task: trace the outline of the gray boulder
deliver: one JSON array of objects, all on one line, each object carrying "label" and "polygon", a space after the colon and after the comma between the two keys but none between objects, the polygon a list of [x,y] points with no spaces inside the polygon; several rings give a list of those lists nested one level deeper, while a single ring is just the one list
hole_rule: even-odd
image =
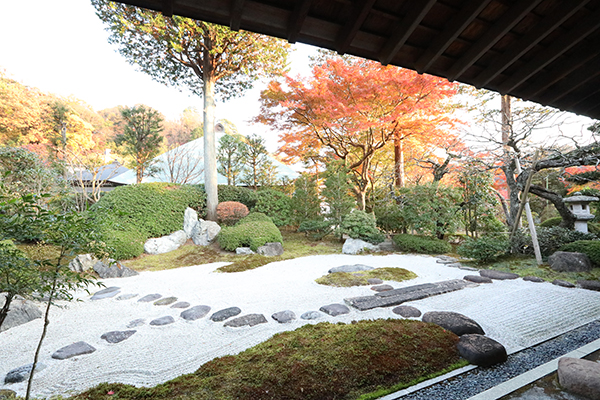
[{"label": "gray boulder", "polygon": [[575,394],[580,395],[592,400],[600,400],[600,363],[582,359],[563,357],[558,361],[558,376],[560,385],[567,391]]},{"label": "gray boulder", "polygon": [[479,334],[465,334],[460,337],[457,348],[461,356],[472,364],[480,366],[487,367],[507,361],[507,353],[505,347],[495,340]]},{"label": "gray boulder", "polygon": [[483,276],[477,275],[467,275],[463,277],[464,280],[476,283],[491,283],[493,282],[491,278]]},{"label": "gray boulder", "polygon": [[258,254],[271,257],[274,256],[279,256],[283,254],[284,250],[282,244],[278,242],[269,242],[262,246],[258,247],[257,252]]},{"label": "gray boulder", "polygon": [[389,291],[394,289],[391,285],[385,284],[381,284],[383,285],[379,285],[373,286],[372,285],[371,290],[378,292],[382,292]]},{"label": "gray boulder", "polygon": [[192,232],[194,227],[198,222],[198,214],[194,209],[187,207],[184,213],[184,216],[183,229],[189,239],[192,235]]},{"label": "gray boulder", "polygon": [[344,265],[332,268],[327,273],[345,272],[349,273],[352,272],[367,271],[375,269],[373,267],[362,264],[355,264],[353,265]]},{"label": "gray boulder", "polygon": [[556,279],[553,282],[552,280],[552,284],[555,285],[567,288],[575,288],[575,285],[572,283],[567,281]]},{"label": "gray boulder", "polygon": [[442,264],[450,264],[457,263],[460,261],[455,258],[449,256],[443,255],[438,255],[437,258],[436,262]]},{"label": "gray boulder", "polygon": [[577,280],[577,284],[582,288],[584,289],[596,291],[600,291],[600,281],[596,280]]},{"label": "gray boulder", "polygon": [[233,327],[251,326],[249,327],[268,322],[265,317],[261,314],[249,314],[244,316],[238,317],[228,321],[223,326]]},{"label": "gray boulder", "polygon": [[75,272],[83,272],[92,269],[94,264],[99,260],[90,254],[83,254],[75,257],[68,265],[69,269]]},{"label": "gray boulder", "polygon": [[149,294],[139,299],[138,298],[138,302],[152,302],[161,298],[163,296],[160,294],[156,293],[154,294]]},{"label": "gray boulder", "polygon": [[236,254],[239,255],[249,255],[254,254],[256,253],[249,248],[250,247],[238,247],[240,248],[236,248]]},{"label": "gray boulder", "polygon": [[[34,303],[19,296],[15,296],[11,302],[10,307],[5,319],[0,328],[0,332],[4,331],[16,326],[24,324],[38,318],[42,318],[42,312]],[[0,293],[0,308],[4,306],[6,299],[6,293]]]},{"label": "gray boulder", "polygon": [[306,320],[314,320],[320,318],[322,314],[320,312],[316,311],[308,311],[304,313],[303,313],[300,318]]},{"label": "gray boulder", "polygon": [[373,285],[378,285],[383,283],[383,280],[382,280],[378,278],[369,278],[368,280],[367,278],[367,283]]},{"label": "gray boulder", "polygon": [[539,277],[533,276],[526,276],[522,278],[524,279],[522,280],[535,283],[540,283],[545,282],[545,280]]},{"label": "gray boulder", "polygon": [[149,254],[161,254],[169,252],[175,250],[181,246],[186,242],[188,238],[185,231],[181,230],[173,233],[169,235],[158,238],[152,238],[147,240],[144,245],[144,251]]},{"label": "gray boulder", "polygon": [[137,271],[131,269],[114,260],[109,260],[108,265],[101,261],[98,261],[94,264],[93,269],[100,277],[104,279],[113,278],[118,278],[129,277],[139,275]]},{"label": "gray boulder", "polygon": [[422,321],[435,324],[460,336],[467,334],[474,334],[485,335],[485,333],[479,324],[473,320],[461,314],[454,312],[448,312],[444,311],[440,312],[434,311],[436,312],[428,312],[423,315]]},{"label": "gray boulder", "polygon": [[125,331],[113,331],[105,333],[101,335],[101,339],[103,339],[110,343],[118,343],[127,339],[137,332],[135,331],[137,330],[129,330]]},{"label": "gray boulder", "polygon": [[161,306],[170,305],[176,302],[177,301],[177,297],[176,297],[170,296],[172,297],[168,297],[160,299],[154,302],[153,304],[157,306]]},{"label": "gray boulder", "polygon": [[209,319],[215,322],[221,322],[232,317],[240,314],[241,313],[241,309],[237,307],[228,307],[230,308],[223,309],[216,312]]},{"label": "gray boulder", "polygon": [[191,308],[182,312],[181,312],[180,316],[184,319],[190,321],[196,320],[202,318],[207,315],[210,311],[211,307],[204,305],[199,305]]},{"label": "gray boulder", "polygon": [[516,279],[520,276],[518,274],[500,271],[494,270],[480,270],[479,272],[480,276],[485,277],[492,279],[499,280],[509,280]]},{"label": "gray boulder", "polygon": [[[33,367],[32,363],[16,368],[8,372],[4,380],[4,384],[17,383],[22,382],[28,379],[30,374]],[[46,366],[42,363],[36,363],[36,373],[46,368]]]},{"label": "gray boulder", "polygon": [[323,306],[319,309],[319,310],[331,316],[336,316],[340,315],[347,314],[351,311],[350,310],[346,305],[334,303],[335,304],[331,304]]},{"label": "gray boulder", "polygon": [[414,307],[412,306],[402,305],[395,307],[392,311],[392,312],[401,316],[405,318],[417,318],[421,316],[422,315],[421,311]]},{"label": "gray boulder", "polygon": [[296,316],[294,312],[290,310],[284,310],[286,311],[277,312],[272,315],[273,319],[280,323],[289,323],[296,319]]},{"label": "gray boulder", "polygon": [[171,306],[170,308],[182,309],[190,307],[190,304],[191,303],[182,301],[183,302],[178,302],[172,305]]},{"label": "gray boulder", "polygon": [[86,342],[80,341],[64,347],[58,350],[52,354],[51,358],[62,360],[74,357],[80,355],[89,354],[94,352],[97,350]]},{"label": "gray boulder", "polygon": [[99,300],[113,297],[120,293],[120,287],[108,287],[97,292],[92,296],[90,300]]},{"label": "gray boulder", "polygon": [[372,244],[362,240],[358,239],[348,238],[344,243],[342,250],[342,254],[349,254],[353,255],[358,254],[365,250],[378,251],[378,246]]},{"label": "gray boulder", "polygon": [[162,326],[174,323],[175,321],[173,317],[171,316],[164,316],[159,318],[158,318],[151,321],[150,324],[150,325],[155,326]]},{"label": "gray boulder", "polygon": [[592,269],[591,261],[589,260],[588,256],[582,253],[557,251],[548,258],[548,263],[553,270],[560,272],[586,272]]},{"label": "gray boulder", "polygon": [[212,242],[220,232],[221,228],[216,222],[212,221],[206,221],[200,218],[197,223],[193,228],[190,236],[194,243],[195,244],[201,246],[206,246]]}]

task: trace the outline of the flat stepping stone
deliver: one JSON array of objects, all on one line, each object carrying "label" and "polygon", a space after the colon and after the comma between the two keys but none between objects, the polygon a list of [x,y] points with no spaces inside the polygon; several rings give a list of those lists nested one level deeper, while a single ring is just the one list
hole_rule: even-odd
[{"label": "flat stepping stone", "polygon": [[409,286],[375,294],[371,296],[364,296],[345,299],[346,304],[363,311],[379,307],[385,307],[396,306],[406,302],[422,299],[432,296],[460,290],[474,284],[461,279],[453,280]]},{"label": "flat stepping stone", "polygon": [[119,296],[115,299],[120,300],[128,300],[134,298],[138,296],[138,294],[124,294]]},{"label": "flat stepping stone", "polygon": [[223,326],[232,327],[236,327],[249,326],[251,327],[260,324],[268,322],[265,317],[261,314],[247,314],[247,315],[235,318],[228,321]]},{"label": "flat stepping stone", "polygon": [[152,302],[161,298],[162,296],[162,295],[155,293],[157,294],[151,294],[144,296],[137,301],[139,302]]},{"label": "flat stepping stone", "polygon": [[467,275],[463,277],[464,280],[476,283],[493,283],[492,279],[488,277],[477,275]]},{"label": "flat stepping stone", "polygon": [[596,291],[600,291],[600,281],[594,280],[578,280],[577,283],[580,287],[584,289]]},{"label": "flat stepping stone", "polygon": [[471,267],[460,265],[458,268],[462,270],[470,271],[474,272],[479,271],[479,269],[472,267]]},{"label": "flat stepping stone", "polygon": [[116,296],[119,292],[120,294],[120,287],[111,287],[104,289],[97,292],[91,297],[91,300],[98,300],[106,298],[110,298]]},{"label": "flat stepping stone", "polygon": [[203,305],[199,305],[191,308],[182,312],[180,315],[183,319],[190,321],[196,320],[204,317],[209,313],[211,309],[209,306]]},{"label": "flat stepping stone", "polygon": [[174,318],[171,316],[164,316],[159,318],[158,318],[151,321],[150,324],[150,325],[157,326],[161,326],[171,324],[175,322]]},{"label": "flat stepping stone", "polygon": [[524,279],[522,280],[536,283],[540,283],[545,282],[545,280],[539,277],[533,276],[527,276],[522,278]]},{"label": "flat stepping stone", "polygon": [[403,305],[395,307],[392,311],[392,312],[405,318],[417,318],[421,316],[422,315],[421,311],[416,308],[416,307],[404,305]]},{"label": "flat stepping stone", "polygon": [[378,278],[369,278],[371,279],[367,279],[368,284],[374,285],[378,285],[383,283],[383,280],[382,280]]},{"label": "flat stepping stone", "polygon": [[344,272],[350,273],[352,272],[367,271],[375,269],[373,267],[362,264],[356,264],[352,265],[344,265],[332,268],[327,272],[329,273]]},{"label": "flat stepping stone", "polygon": [[136,330],[128,330],[126,331],[113,331],[105,333],[101,335],[101,339],[103,339],[110,343],[118,343],[127,339],[137,332]]},{"label": "flat stepping stone", "polygon": [[[16,368],[8,372],[4,380],[4,384],[17,383],[22,382],[28,379],[30,374],[33,367],[33,363],[31,363],[26,365]],[[46,366],[42,363],[37,363],[36,368],[36,373],[46,368]]]},{"label": "flat stepping stone", "polygon": [[323,306],[319,309],[319,310],[329,315],[334,317],[339,315],[348,314],[351,310],[346,306],[347,305],[334,303],[335,304],[331,304]]},{"label": "flat stepping stone", "polygon": [[482,276],[497,280],[507,280],[516,279],[520,276],[518,274],[500,271],[494,270],[480,270],[479,272],[481,276]]},{"label": "flat stepping stone", "polygon": [[552,281],[552,284],[555,285],[567,288],[575,288],[576,286],[572,283],[567,281],[561,280],[555,279],[557,280]]},{"label": "flat stepping stone", "polygon": [[238,315],[241,313],[241,309],[237,307],[228,307],[230,308],[223,309],[214,313],[209,319],[215,322],[221,322],[230,318]]},{"label": "flat stepping stone", "polygon": [[472,364],[485,367],[489,367],[507,361],[507,353],[505,347],[497,341],[485,336],[477,334],[466,334],[461,336],[457,345],[457,349],[462,357]]},{"label": "flat stepping stone", "polygon": [[450,264],[457,263],[460,261],[457,259],[452,257],[446,256],[438,256],[436,262],[436,263],[443,264]]},{"label": "flat stepping stone", "polygon": [[97,350],[86,342],[80,341],[64,347],[60,349],[53,353],[51,357],[55,359],[62,360],[74,357],[80,355],[89,354],[94,352]]},{"label": "flat stepping stone", "polygon": [[178,300],[177,297],[167,297],[158,300],[153,303],[154,305],[158,306],[162,306],[169,305],[174,303]]},{"label": "flat stepping stone", "polygon": [[446,264],[447,267],[458,268],[459,268],[463,267],[461,263],[449,263],[451,264]]},{"label": "flat stepping stone", "polygon": [[188,302],[178,302],[170,306],[170,308],[182,309],[190,307],[191,304]]},{"label": "flat stepping stone", "polygon": [[280,323],[289,323],[297,318],[294,312],[290,310],[284,310],[286,311],[277,312],[272,315],[273,319]]},{"label": "flat stepping stone", "polygon": [[132,328],[140,326],[145,324],[145,320],[143,319],[136,319],[131,321],[130,321],[127,326],[127,328]]},{"label": "flat stepping stone", "polygon": [[453,312],[442,311],[440,312],[428,312],[423,315],[422,321],[428,323],[432,323],[452,332],[458,336],[469,334],[474,334],[485,335],[485,333],[479,324],[470,318],[459,313]]},{"label": "flat stepping stone", "polygon": [[390,291],[394,289],[391,285],[385,284],[381,285],[379,285],[371,287],[371,290],[378,292],[383,292]]},{"label": "flat stepping stone", "polygon": [[300,318],[304,320],[314,320],[319,318],[323,315],[320,312],[316,311],[309,311],[304,313],[303,313]]}]

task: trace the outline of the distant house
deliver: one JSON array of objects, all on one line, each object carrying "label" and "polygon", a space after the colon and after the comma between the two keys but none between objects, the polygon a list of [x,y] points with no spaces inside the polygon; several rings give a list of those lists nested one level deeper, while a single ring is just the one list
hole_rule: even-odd
[{"label": "distant house", "polygon": [[115,187],[122,185],[117,182],[114,182],[110,179],[129,171],[129,169],[123,166],[116,160],[111,163],[99,167],[95,170],[77,170],[68,175],[67,179],[72,186],[78,188],[81,192],[85,187],[87,191],[91,191],[95,187],[102,186],[101,191],[108,191]]}]

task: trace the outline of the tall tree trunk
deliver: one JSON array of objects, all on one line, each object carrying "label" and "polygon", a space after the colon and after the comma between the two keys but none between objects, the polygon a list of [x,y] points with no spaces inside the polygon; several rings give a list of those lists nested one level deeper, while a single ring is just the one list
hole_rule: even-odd
[{"label": "tall tree trunk", "polygon": [[405,183],[404,158],[403,145],[403,141],[398,136],[394,136],[394,145],[395,179],[395,187],[403,187]]},{"label": "tall tree trunk", "polygon": [[576,220],[575,215],[572,213],[564,202],[562,196],[558,194],[548,190],[540,186],[532,185],[530,188],[530,192],[551,202],[555,207],[562,219],[560,226],[570,229],[574,229],[574,225]]},{"label": "tall tree trunk", "polygon": [[3,306],[0,310],[0,327],[1,327],[6,317],[13,299],[14,296],[15,295],[9,292],[5,294],[5,302]]},{"label": "tall tree trunk", "polygon": [[[214,126],[215,118],[215,102],[214,98],[215,84],[212,67],[212,57],[205,48],[203,60],[203,81],[204,107],[203,111],[204,125],[204,182],[206,194],[206,202],[207,210],[206,219],[212,221],[217,221],[217,216],[216,211],[218,203],[217,172],[215,136]],[[211,48],[211,44],[208,42],[206,48]],[[210,42],[209,37],[204,40]]]}]

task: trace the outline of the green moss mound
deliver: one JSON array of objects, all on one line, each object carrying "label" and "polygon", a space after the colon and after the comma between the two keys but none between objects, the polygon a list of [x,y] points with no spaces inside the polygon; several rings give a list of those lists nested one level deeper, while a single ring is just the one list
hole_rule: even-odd
[{"label": "green moss mound", "polygon": [[283,244],[283,238],[277,226],[264,215],[257,215],[258,213],[254,213],[242,219],[233,227],[223,227],[217,238],[218,242],[222,249],[229,251],[234,251],[239,247],[250,247],[253,251],[257,251],[258,247],[270,242],[278,242]]},{"label": "green moss mound", "polygon": [[359,321],[348,325],[324,323],[304,326],[294,331],[277,334],[267,341],[234,356],[226,356],[208,362],[193,374],[185,375],[153,388],[140,388],[119,384],[102,384],[75,397],[81,399],[97,400],[105,399],[107,391],[113,391],[116,399],[189,399],[202,400],[247,399],[330,400],[355,399],[362,395],[376,391],[379,396],[417,382],[425,378],[462,365],[456,346],[459,337],[435,325],[411,320],[377,320],[373,321]]},{"label": "green moss mound", "polygon": [[400,234],[393,237],[393,240],[399,249],[404,252],[428,254],[441,254],[450,252],[452,249],[451,245],[443,240],[408,234]]},{"label": "green moss mound", "polygon": [[316,279],[317,283],[324,285],[339,287],[346,287],[368,285],[368,279],[375,278],[387,281],[395,281],[399,282],[416,278],[418,276],[411,271],[401,268],[385,267],[367,271],[361,271],[356,273],[338,272],[328,274],[320,278]]},{"label": "green moss mound", "polygon": [[595,268],[600,268],[600,240],[580,240],[562,246],[559,250],[569,252],[578,252],[586,254],[589,258]]}]

